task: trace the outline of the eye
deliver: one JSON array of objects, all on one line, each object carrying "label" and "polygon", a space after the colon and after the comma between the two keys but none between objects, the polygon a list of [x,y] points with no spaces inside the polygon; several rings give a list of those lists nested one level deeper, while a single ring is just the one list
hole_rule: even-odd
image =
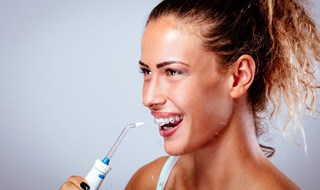
[{"label": "eye", "polygon": [[140,68],[140,71],[138,71],[144,75],[151,75],[152,73],[149,69],[145,68]]},{"label": "eye", "polygon": [[170,76],[175,75],[184,74],[182,72],[177,70],[171,69],[170,68],[165,70],[166,75]]}]

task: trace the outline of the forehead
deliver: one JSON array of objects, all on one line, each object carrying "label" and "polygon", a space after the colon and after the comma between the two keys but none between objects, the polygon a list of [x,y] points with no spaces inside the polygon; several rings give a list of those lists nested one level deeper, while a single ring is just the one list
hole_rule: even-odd
[{"label": "forehead", "polygon": [[201,39],[193,31],[189,29],[191,27],[185,27],[181,24],[176,23],[179,22],[173,17],[164,17],[159,19],[149,22],[145,29],[142,39],[142,59],[146,55],[152,55],[153,57],[157,55],[162,55],[167,57],[181,55],[186,54],[190,54],[199,53],[203,51],[201,44]]},{"label": "forehead", "polygon": [[149,22],[146,27],[146,32],[148,28],[151,28],[147,26],[153,25],[151,26],[153,27],[157,26],[160,27],[156,29],[165,28],[169,28],[173,30],[179,31],[182,34],[192,36],[190,35],[195,35],[196,38],[199,39],[201,38],[200,31],[201,26],[193,22],[190,22],[189,19],[178,18],[172,15],[166,15],[168,16],[163,16],[158,18],[154,20],[149,21]]},{"label": "forehead", "polygon": [[182,62],[190,65],[190,68],[194,68],[198,69],[216,67],[218,63],[218,60],[215,53],[207,51],[201,46],[201,39],[193,32],[189,30],[185,30],[180,27],[174,27],[177,26],[174,19],[169,18],[169,19],[158,20],[150,22],[147,26],[143,35],[142,42],[142,46],[141,57],[140,61],[146,64],[151,67],[160,63],[175,61]]}]

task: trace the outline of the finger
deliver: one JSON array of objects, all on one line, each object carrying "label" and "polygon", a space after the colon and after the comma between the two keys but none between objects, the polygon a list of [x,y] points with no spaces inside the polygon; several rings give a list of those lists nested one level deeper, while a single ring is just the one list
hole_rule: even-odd
[{"label": "finger", "polygon": [[[84,177],[78,176],[73,176],[69,177],[67,182],[64,184],[62,186],[61,189],[64,190],[72,190],[74,189],[89,190],[90,188],[87,182]],[[62,189],[62,188],[64,188],[66,189]],[[70,188],[68,189],[66,188]]]},{"label": "finger", "polygon": [[79,187],[78,187],[74,184],[70,182],[66,182],[63,184],[62,185],[60,188],[60,190],[80,190]]}]

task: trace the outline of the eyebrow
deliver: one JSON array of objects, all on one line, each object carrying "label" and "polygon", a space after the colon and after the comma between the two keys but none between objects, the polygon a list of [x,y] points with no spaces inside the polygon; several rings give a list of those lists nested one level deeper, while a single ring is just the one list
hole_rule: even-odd
[{"label": "eyebrow", "polygon": [[[158,69],[164,67],[168,65],[175,64],[181,64],[189,67],[189,65],[183,62],[179,61],[163,61],[165,62],[158,63],[156,66]],[[139,61],[139,63],[140,65],[145,67],[148,68],[150,67],[145,63],[144,63],[141,61]]]}]

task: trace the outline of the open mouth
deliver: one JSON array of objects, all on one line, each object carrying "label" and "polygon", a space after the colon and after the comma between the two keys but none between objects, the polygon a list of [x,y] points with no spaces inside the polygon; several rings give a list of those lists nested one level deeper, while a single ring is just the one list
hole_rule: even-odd
[{"label": "open mouth", "polygon": [[154,120],[155,124],[157,124],[161,129],[162,130],[166,131],[171,129],[175,127],[183,120],[183,116],[182,115],[180,116],[177,115],[177,116],[166,118],[155,118]]},{"label": "open mouth", "polygon": [[165,131],[168,130],[169,130],[175,127],[176,126],[178,125],[176,124],[166,124],[162,126],[161,125],[161,129]]}]

